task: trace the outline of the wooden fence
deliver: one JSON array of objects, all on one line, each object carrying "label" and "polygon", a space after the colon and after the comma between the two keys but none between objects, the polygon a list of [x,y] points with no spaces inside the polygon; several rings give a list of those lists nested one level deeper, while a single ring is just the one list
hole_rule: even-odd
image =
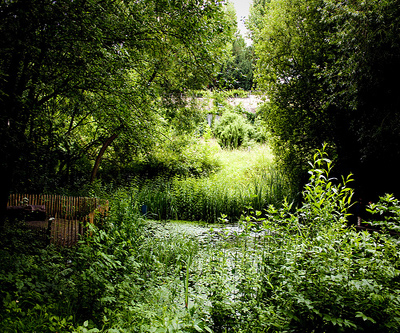
[{"label": "wooden fence", "polygon": [[47,229],[49,219],[52,218],[51,226],[49,232],[50,242],[62,246],[71,246],[77,243],[80,236],[86,233],[85,223],[94,223],[97,215],[99,218],[104,217],[108,210],[108,201],[96,198],[76,197],[72,197],[56,195],[47,195],[41,194],[37,195],[23,194],[11,194],[8,201],[8,206],[18,206],[26,204],[33,205],[44,205],[46,212],[46,221],[39,221],[29,222],[34,228]]}]

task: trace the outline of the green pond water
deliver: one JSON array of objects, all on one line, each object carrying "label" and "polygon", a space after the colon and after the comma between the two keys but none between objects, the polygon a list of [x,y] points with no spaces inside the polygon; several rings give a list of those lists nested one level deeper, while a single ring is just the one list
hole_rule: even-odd
[{"label": "green pond water", "polygon": [[[186,235],[189,237],[194,237],[203,243],[216,242],[216,241],[233,239],[243,233],[244,229],[238,223],[234,224],[208,224],[200,222],[180,221],[164,221],[148,220],[148,226],[152,231],[153,235],[160,238],[176,235]],[[260,232],[252,232],[247,235],[252,237],[261,235]]]},{"label": "green pond water", "polygon": [[176,221],[172,220],[164,221],[148,220],[147,222],[149,227],[153,230],[155,236],[180,234],[182,235],[186,235],[189,237],[203,238],[210,237],[210,234],[215,234],[225,229],[239,229],[238,226],[230,225],[208,224],[200,222],[182,221]]}]

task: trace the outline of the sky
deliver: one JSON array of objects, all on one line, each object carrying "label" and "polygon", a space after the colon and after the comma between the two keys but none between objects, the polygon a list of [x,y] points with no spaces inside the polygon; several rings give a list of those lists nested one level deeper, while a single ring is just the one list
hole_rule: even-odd
[{"label": "sky", "polygon": [[249,9],[252,2],[252,0],[230,0],[234,5],[236,11],[238,22],[238,27],[244,37],[246,34],[246,29],[243,22],[243,19],[247,19],[249,14]]}]

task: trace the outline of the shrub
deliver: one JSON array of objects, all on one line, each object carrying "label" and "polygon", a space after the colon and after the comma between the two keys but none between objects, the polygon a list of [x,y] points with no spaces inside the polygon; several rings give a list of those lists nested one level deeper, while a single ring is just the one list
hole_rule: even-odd
[{"label": "shrub", "polygon": [[224,113],[221,117],[219,121],[214,127],[214,134],[218,141],[218,142],[222,147],[227,148],[235,149],[241,146],[247,146],[250,140],[255,138],[256,134],[255,129],[246,120],[243,116],[237,113],[228,111]]},{"label": "shrub", "polygon": [[137,162],[136,167],[136,172],[144,178],[153,178],[159,176],[171,178],[175,176],[194,177],[206,176],[213,171],[219,168],[218,160],[215,157],[216,152],[218,152],[218,147],[202,142],[193,140],[189,142],[185,139],[176,138],[176,140],[162,146],[156,148],[145,156],[142,160]]},{"label": "shrub", "polygon": [[[229,296],[231,304],[229,308],[218,307],[219,330],[225,330],[228,322],[239,331],[345,332],[366,331],[391,332],[400,330],[400,260],[398,239],[387,234],[360,232],[346,227],[348,209],[351,204],[352,190],[348,187],[351,177],[344,179],[342,183],[330,178],[331,162],[323,150],[316,153],[310,171],[310,179],[303,192],[304,201],[300,207],[294,210],[288,203],[278,210],[271,205],[263,215],[260,211],[243,218],[244,231],[240,237],[245,237],[245,245],[238,245],[233,253],[220,251],[214,273],[223,278],[225,287],[214,288],[210,297],[216,300],[227,299],[230,290],[236,290],[235,294]],[[391,199],[392,211],[399,211],[398,201]]]}]

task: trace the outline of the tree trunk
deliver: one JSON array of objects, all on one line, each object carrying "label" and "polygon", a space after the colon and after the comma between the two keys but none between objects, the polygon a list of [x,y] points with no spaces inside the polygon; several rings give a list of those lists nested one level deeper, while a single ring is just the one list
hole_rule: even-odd
[{"label": "tree trunk", "polygon": [[91,174],[90,183],[94,183],[93,182],[95,179],[100,163],[101,159],[104,154],[104,153],[107,148],[118,136],[118,134],[114,134],[108,138],[103,144],[103,145],[98,154]]},{"label": "tree trunk", "polygon": [[0,228],[4,226],[5,219],[6,217],[7,208],[7,204],[11,187],[11,178],[12,180],[11,174],[7,171],[10,171],[5,167],[0,167]]}]

